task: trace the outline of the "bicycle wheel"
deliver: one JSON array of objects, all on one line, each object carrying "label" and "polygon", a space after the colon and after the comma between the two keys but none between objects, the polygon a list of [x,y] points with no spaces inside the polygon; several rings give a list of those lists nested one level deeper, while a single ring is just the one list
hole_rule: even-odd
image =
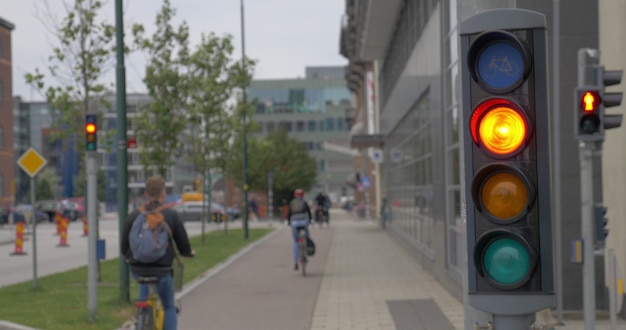
[{"label": "bicycle wheel", "polygon": [[307,261],[306,250],[306,244],[304,243],[299,243],[299,248],[300,260],[303,278],[304,277],[306,276],[306,265]]},{"label": "bicycle wheel", "polygon": [[153,312],[151,307],[147,307],[145,308],[140,308],[137,313],[136,319],[135,330],[153,330],[155,325]]}]

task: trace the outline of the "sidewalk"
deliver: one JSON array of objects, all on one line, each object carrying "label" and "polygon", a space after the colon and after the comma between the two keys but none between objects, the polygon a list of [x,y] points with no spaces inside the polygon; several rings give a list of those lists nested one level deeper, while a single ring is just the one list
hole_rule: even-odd
[{"label": "sidewalk", "polygon": [[284,226],[233,263],[195,288],[181,299],[182,311],[179,317],[179,329],[366,329],[463,329],[463,306],[444,289],[405,251],[383,230],[377,227],[371,221],[358,220],[350,214],[338,210],[331,214],[331,229],[312,228],[311,234],[319,248],[307,268],[308,276],[304,279],[298,271],[294,273],[290,248],[291,243],[290,230]]}]

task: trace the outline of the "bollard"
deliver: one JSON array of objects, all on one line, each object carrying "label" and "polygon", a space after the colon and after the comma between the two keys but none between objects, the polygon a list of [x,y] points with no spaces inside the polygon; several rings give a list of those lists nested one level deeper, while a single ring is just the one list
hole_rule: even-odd
[{"label": "bollard", "polygon": [[15,247],[14,252],[9,255],[23,255],[27,254],[23,251],[23,244],[24,226],[24,222],[19,222],[15,223],[16,232],[15,243]]},{"label": "bollard", "polygon": [[65,217],[61,219],[60,234],[59,233],[60,238],[60,241],[57,247],[70,247],[67,243],[67,232],[69,219]]},{"label": "bollard", "polygon": [[60,235],[61,229],[62,217],[60,213],[55,213],[56,232],[56,233],[52,235]]},{"label": "bollard", "polygon": [[87,237],[88,235],[88,226],[87,222],[86,215],[82,215],[83,231],[83,237]]}]

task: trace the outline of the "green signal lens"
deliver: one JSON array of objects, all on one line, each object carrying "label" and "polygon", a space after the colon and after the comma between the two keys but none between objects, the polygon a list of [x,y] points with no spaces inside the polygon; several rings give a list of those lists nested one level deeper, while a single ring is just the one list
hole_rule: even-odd
[{"label": "green signal lens", "polygon": [[484,254],[484,264],[487,275],[494,281],[502,285],[513,285],[525,278],[530,270],[530,258],[529,251],[519,242],[513,239],[507,238],[502,238],[494,241],[488,245]]},{"label": "green signal lens", "polygon": [[592,134],[598,131],[599,129],[600,124],[600,120],[598,116],[596,115],[586,115],[581,119],[580,124],[580,131],[585,134]]}]

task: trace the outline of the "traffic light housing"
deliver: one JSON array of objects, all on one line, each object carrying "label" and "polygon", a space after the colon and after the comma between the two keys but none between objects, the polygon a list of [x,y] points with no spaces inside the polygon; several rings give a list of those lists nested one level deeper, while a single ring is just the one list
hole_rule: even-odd
[{"label": "traffic light housing", "polygon": [[605,108],[618,106],[621,105],[623,94],[622,92],[606,92],[604,87],[621,84],[623,74],[623,70],[611,70],[607,71],[603,65],[594,65],[593,69],[594,79],[594,85],[598,87],[601,100],[600,109],[602,125],[602,130],[617,128],[621,126],[623,114],[605,114]]},{"label": "traffic light housing", "polygon": [[594,141],[600,141],[604,139],[604,128],[602,122],[602,96],[599,88],[595,86],[583,86],[575,89],[574,94],[574,102],[576,117],[575,122],[575,132],[576,138],[580,141],[585,141],[589,142]]},{"label": "traffic light housing", "polygon": [[527,314],[553,306],[554,296],[551,202],[550,136],[545,16],[528,10],[507,8],[484,12],[469,18],[461,23],[461,43],[463,110],[463,136],[465,191],[465,211],[467,231],[468,275],[469,303],[474,307],[490,313],[513,315]]},{"label": "traffic light housing", "polygon": [[87,114],[85,118],[85,122],[86,144],[86,151],[97,151],[97,115],[93,114]]},{"label": "traffic light housing", "polygon": [[608,219],[605,216],[608,209],[601,204],[596,204],[594,207],[594,217],[596,237],[596,243],[603,243],[608,235],[609,230],[605,227],[608,223]]}]

